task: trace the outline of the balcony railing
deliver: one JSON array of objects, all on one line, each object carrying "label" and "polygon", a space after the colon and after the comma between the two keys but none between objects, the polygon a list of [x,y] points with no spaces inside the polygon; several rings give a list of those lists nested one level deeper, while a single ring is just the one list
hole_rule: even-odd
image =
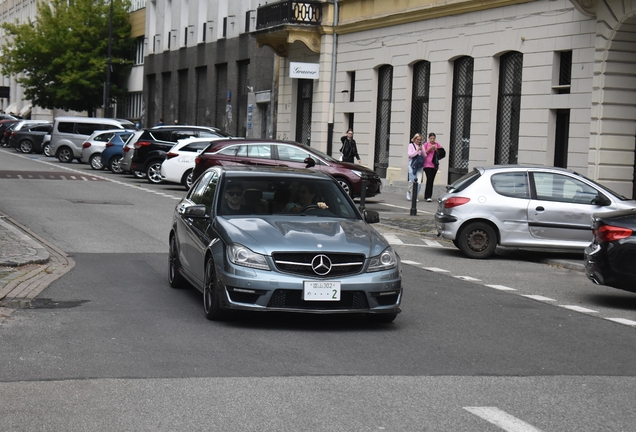
[{"label": "balcony railing", "polygon": [[287,0],[258,7],[257,16],[257,24],[256,29],[259,30],[286,24],[301,24],[320,25],[322,17],[322,3],[315,1],[295,1]]}]

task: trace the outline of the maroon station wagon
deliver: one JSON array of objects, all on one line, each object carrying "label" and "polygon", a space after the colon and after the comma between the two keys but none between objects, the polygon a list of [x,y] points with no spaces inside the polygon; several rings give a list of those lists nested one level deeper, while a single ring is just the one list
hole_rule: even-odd
[{"label": "maroon station wagon", "polygon": [[381,189],[381,178],[372,170],[359,164],[341,162],[328,155],[308,146],[294,142],[266,140],[235,140],[220,140],[212,142],[196,159],[196,164],[193,174],[193,181],[197,178],[207,169],[214,166],[249,165],[290,167],[295,168],[308,168],[307,158],[311,158],[315,164],[309,163],[310,168],[324,172],[334,177],[348,194],[353,197],[360,197],[363,177],[366,176],[366,196],[371,197],[379,194]]}]

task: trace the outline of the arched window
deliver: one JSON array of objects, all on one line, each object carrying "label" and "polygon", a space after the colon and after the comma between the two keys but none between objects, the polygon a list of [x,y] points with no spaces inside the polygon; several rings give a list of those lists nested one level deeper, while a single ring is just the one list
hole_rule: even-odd
[{"label": "arched window", "polygon": [[378,69],[378,84],[375,145],[374,160],[374,170],[382,177],[386,177],[386,169],[388,168],[389,156],[390,134],[391,114],[392,86],[393,66],[389,65],[384,65]]},{"label": "arched window", "polygon": [[523,60],[523,55],[519,52],[513,51],[502,56],[500,60],[500,67],[498,93],[497,116],[497,121],[495,143],[495,164],[514,164],[518,163],[518,153],[521,95]]},{"label": "arched window", "polygon": [[461,57],[454,61],[453,87],[451,121],[451,127],[449,145],[449,183],[453,182],[468,172],[469,158],[473,81],[474,59],[470,56]]},{"label": "arched window", "polygon": [[429,99],[430,71],[430,62],[426,61],[421,61],[414,64],[413,68],[412,99],[411,114],[410,133],[409,138],[414,136],[417,133],[422,133],[425,137],[427,134]]}]

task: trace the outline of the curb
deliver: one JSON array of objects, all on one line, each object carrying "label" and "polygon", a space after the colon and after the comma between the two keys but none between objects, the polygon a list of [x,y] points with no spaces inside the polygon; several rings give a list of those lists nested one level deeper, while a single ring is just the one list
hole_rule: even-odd
[{"label": "curb", "polygon": [[[49,261],[50,255],[46,248],[34,240],[7,220],[13,221],[5,215],[0,212],[0,233],[4,234],[0,237],[0,267],[17,267],[32,264],[43,264]],[[18,249],[9,246],[19,244]]]}]

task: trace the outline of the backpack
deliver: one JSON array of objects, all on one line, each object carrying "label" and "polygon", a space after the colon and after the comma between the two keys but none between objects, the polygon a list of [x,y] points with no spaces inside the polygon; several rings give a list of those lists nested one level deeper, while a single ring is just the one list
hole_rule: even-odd
[{"label": "backpack", "polygon": [[[417,172],[418,171],[422,169],[424,165],[424,158],[419,152],[416,156],[411,159],[410,159],[409,163],[412,169]],[[411,143],[414,147],[415,147],[415,144]]]}]

